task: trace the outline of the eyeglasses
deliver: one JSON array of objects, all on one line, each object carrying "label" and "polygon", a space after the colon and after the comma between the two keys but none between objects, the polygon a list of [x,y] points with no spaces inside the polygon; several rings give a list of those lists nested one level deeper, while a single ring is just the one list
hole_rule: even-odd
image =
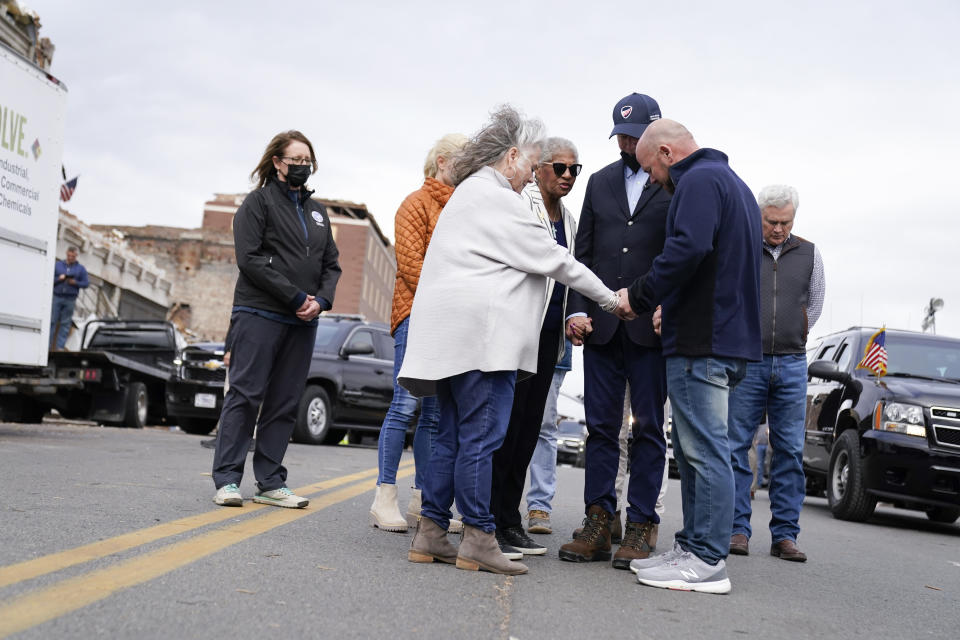
[{"label": "eyeglasses", "polygon": [[286,164],[299,165],[308,165],[312,164],[311,158],[301,157],[297,158],[285,157],[281,157],[280,160],[282,161],[286,161]]},{"label": "eyeglasses", "polygon": [[558,178],[563,176],[569,169],[571,176],[576,177],[582,169],[582,164],[576,164],[568,165],[558,162],[550,163],[544,162],[540,165],[550,165]]}]

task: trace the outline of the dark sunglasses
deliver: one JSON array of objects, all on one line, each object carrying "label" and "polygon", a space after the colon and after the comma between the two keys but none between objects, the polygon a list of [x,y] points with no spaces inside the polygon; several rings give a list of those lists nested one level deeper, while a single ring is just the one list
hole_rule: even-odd
[{"label": "dark sunglasses", "polygon": [[582,164],[576,164],[568,165],[559,162],[549,163],[544,162],[539,164],[544,165],[550,165],[558,178],[563,176],[568,169],[572,177],[577,177],[582,169]]}]

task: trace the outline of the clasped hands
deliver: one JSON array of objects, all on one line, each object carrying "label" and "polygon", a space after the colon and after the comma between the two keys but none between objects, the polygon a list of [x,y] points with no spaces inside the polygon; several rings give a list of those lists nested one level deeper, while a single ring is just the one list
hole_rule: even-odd
[{"label": "clasped hands", "polygon": [[[575,316],[568,319],[566,325],[566,336],[574,346],[581,346],[592,331],[592,319],[587,316]],[[625,288],[618,291],[619,301],[617,308],[610,312],[625,321],[636,319],[637,315],[630,306],[627,292]],[[652,322],[654,331],[657,335],[661,335],[662,308],[658,305],[652,316]]]},{"label": "clasped hands", "polygon": [[304,302],[296,312],[296,316],[303,321],[308,322],[316,318],[321,312],[320,304],[316,301],[315,296],[308,294]]}]

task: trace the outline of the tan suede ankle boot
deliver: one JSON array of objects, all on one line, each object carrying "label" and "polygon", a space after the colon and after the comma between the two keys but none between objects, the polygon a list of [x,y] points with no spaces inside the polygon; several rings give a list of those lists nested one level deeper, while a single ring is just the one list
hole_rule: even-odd
[{"label": "tan suede ankle boot", "polygon": [[444,530],[432,520],[426,517],[420,517],[415,534],[408,552],[408,560],[417,563],[430,563],[436,561],[455,564],[457,560],[458,551],[456,547],[450,543]]},{"label": "tan suede ankle boot", "polygon": [[456,560],[457,568],[466,570],[477,571],[482,569],[496,574],[515,575],[527,573],[528,567],[520,562],[508,560],[501,551],[497,542],[494,532],[487,533],[469,525],[464,525],[463,539],[460,546]]},{"label": "tan suede ankle boot", "polygon": [[373,503],[370,510],[370,525],[386,531],[401,532],[406,532],[408,528],[407,522],[399,510],[397,502],[397,485],[384,483],[377,486]]}]

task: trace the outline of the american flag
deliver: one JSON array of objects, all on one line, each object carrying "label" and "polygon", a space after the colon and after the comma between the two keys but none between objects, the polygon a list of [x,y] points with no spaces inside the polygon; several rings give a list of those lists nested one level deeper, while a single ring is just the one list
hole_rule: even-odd
[{"label": "american flag", "polygon": [[72,179],[63,183],[60,190],[60,200],[65,202],[70,200],[77,186],[78,176]]},{"label": "american flag", "polygon": [[863,358],[857,366],[858,369],[861,368],[869,369],[878,377],[885,375],[887,371],[887,352],[885,348],[885,327],[872,335],[865,348]]}]

